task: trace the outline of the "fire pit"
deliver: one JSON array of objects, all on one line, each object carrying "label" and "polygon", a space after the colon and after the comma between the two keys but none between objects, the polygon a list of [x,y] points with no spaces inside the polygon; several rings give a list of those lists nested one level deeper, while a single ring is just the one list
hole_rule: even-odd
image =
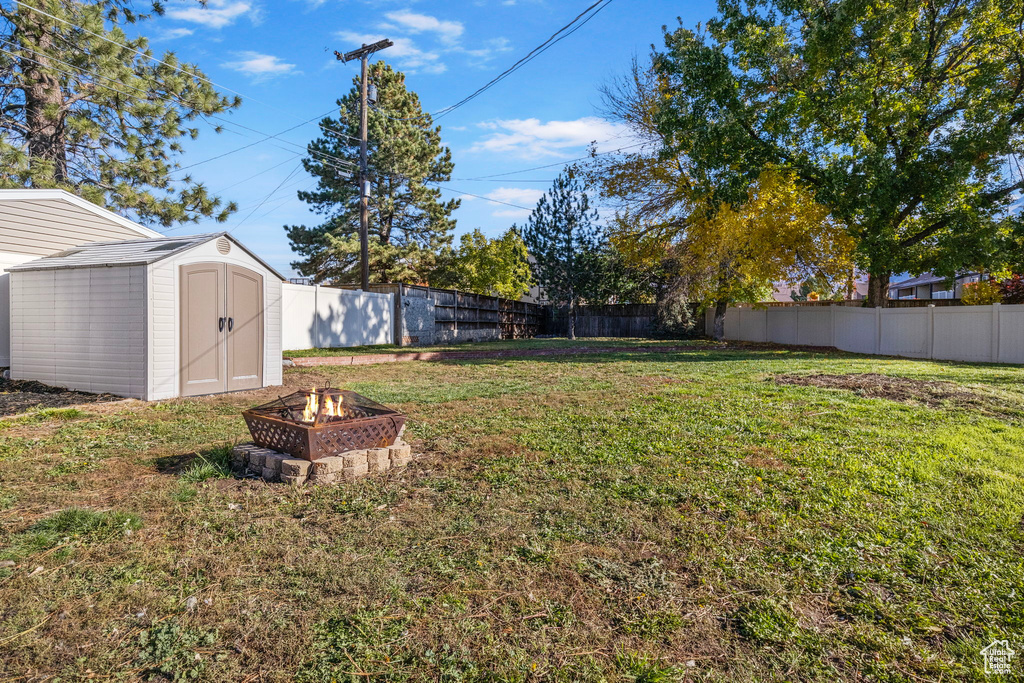
[{"label": "fire pit", "polygon": [[405,415],[351,391],[328,388],[318,389],[314,387],[310,392],[297,392],[261,406],[243,411],[243,416],[255,443],[262,447],[289,454],[293,457],[313,461],[350,451],[390,446],[394,444],[405,422]]}]

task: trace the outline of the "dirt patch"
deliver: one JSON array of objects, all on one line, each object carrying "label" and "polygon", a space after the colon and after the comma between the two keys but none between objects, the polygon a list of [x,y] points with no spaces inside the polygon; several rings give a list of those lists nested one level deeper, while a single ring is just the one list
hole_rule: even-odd
[{"label": "dirt patch", "polygon": [[70,390],[60,387],[54,387],[30,380],[13,380],[0,378],[0,416],[19,414],[34,408],[45,408],[62,407],[87,403],[97,403],[123,400],[122,398],[108,394],[95,394]]},{"label": "dirt patch", "polygon": [[931,407],[939,407],[949,402],[965,405],[978,405],[984,403],[982,398],[973,392],[951,382],[919,380],[873,373],[862,374],[811,374],[807,375],[793,374],[776,375],[773,379],[777,384],[848,390],[860,396],[886,399],[903,402],[909,401],[922,403]]}]

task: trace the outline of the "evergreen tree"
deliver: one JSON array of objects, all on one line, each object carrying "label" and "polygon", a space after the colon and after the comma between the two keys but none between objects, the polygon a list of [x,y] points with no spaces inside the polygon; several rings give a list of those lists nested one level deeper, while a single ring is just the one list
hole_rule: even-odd
[{"label": "evergreen tree", "polygon": [[595,224],[597,213],[591,210],[587,194],[576,176],[576,171],[570,167],[556,178],[552,187],[539,201],[521,234],[534,260],[532,264],[535,279],[553,302],[568,306],[568,338],[574,340],[578,304],[582,300],[601,298],[607,286],[607,259],[603,232]]},{"label": "evergreen tree", "polygon": [[[377,104],[368,115],[369,165],[372,182],[369,213],[370,278],[374,282],[424,282],[434,267],[438,252],[451,243],[455,221],[450,216],[459,205],[459,200],[440,201],[441,190],[428,184],[449,180],[453,167],[450,150],[440,144],[440,127],[433,127],[431,116],[423,113],[418,96],[405,88],[405,75],[381,61],[369,66],[369,76],[377,91]],[[285,226],[293,250],[303,257],[292,264],[299,272],[319,282],[359,282],[359,191],[355,176],[359,158],[359,80],[357,76],[350,91],[339,101],[340,118],[325,118],[320,124],[324,134],[308,145],[309,155],[302,161],[307,171],[319,180],[315,190],[297,194],[326,220],[318,226]]]},{"label": "evergreen tree", "polygon": [[[135,12],[127,0],[36,0],[39,11],[11,2],[0,7],[0,147],[0,188],[62,188],[100,205],[130,214],[141,221],[169,225],[212,216],[223,221],[237,207],[224,204],[188,176],[173,178],[182,138],[196,138],[199,130],[188,123],[202,116],[220,113],[240,105],[240,99],[221,97],[195,65],[180,63],[172,52],[164,54],[158,62],[142,55],[151,55],[146,38],[128,39],[122,27],[149,17]],[[153,12],[163,10],[154,2]]]}]

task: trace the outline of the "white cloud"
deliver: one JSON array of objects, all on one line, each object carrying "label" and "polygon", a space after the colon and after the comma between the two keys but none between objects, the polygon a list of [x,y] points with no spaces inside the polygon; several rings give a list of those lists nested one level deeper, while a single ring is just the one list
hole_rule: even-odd
[{"label": "white cloud", "polygon": [[240,60],[223,64],[223,66],[257,78],[265,78],[292,73],[297,68],[295,64],[283,62],[279,57],[251,51],[237,53]]},{"label": "white cloud", "polygon": [[456,42],[465,30],[463,24],[457,21],[441,20],[429,15],[415,13],[408,10],[402,10],[384,14],[391,24],[382,24],[381,28],[388,30],[403,30],[410,34],[417,34],[426,32],[436,34],[442,42],[452,44]]},{"label": "white cloud", "polygon": [[[420,72],[434,74],[442,73],[447,70],[447,66],[440,60],[440,56],[437,52],[421,50],[410,38],[393,38],[394,45],[378,54],[387,61],[396,63],[402,70],[411,73]],[[384,38],[384,34],[364,34],[348,31],[340,31],[336,35],[341,39],[357,46],[364,44],[371,44]]]},{"label": "white cloud", "polygon": [[163,31],[158,34],[158,38],[161,40],[171,40],[179,38],[187,37],[194,34],[194,30],[186,28],[175,28],[169,29]]},{"label": "white cloud", "polygon": [[469,55],[485,61],[494,57],[498,54],[508,52],[512,50],[511,43],[507,38],[499,37],[485,41],[485,47],[474,49],[463,49],[462,51]]},{"label": "white cloud", "polygon": [[195,3],[183,4],[177,4],[167,9],[166,16],[177,20],[200,24],[209,28],[219,29],[234,23],[238,18],[246,16],[255,21],[258,15],[258,9],[250,2],[223,0],[211,0],[204,6]]},{"label": "white cloud", "polygon": [[542,190],[531,188],[501,187],[490,192],[485,195],[488,199],[509,204],[515,204],[526,208],[504,207],[498,204],[492,205],[499,208],[491,214],[496,217],[525,218],[529,216],[533,208],[544,193]]},{"label": "white cloud", "polygon": [[469,150],[473,152],[486,152],[505,155],[511,155],[526,159],[533,159],[545,157],[566,157],[576,155],[592,142],[598,142],[598,151],[604,151],[621,147],[632,142],[627,128],[620,124],[596,117],[584,117],[576,120],[543,122],[536,118],[489,121],[477,125],[493,132],[477,142]]}]

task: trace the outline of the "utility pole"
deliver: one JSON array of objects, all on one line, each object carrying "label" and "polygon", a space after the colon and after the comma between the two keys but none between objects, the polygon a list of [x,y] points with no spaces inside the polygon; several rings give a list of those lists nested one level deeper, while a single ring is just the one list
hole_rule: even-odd
[{"label": "utility pole", "polygon": [[336,58],[344,63],[357,58],[361,60],[360,111],[361,128],[360,133],[360,173],[358,177],[360,197],[360,232],[361,290],[369,291],[368,221],[369,194],[370,182],[368,168],[368,57],[374,53],[392,46],[393,42],[387,38],[370,45],[363,44],[361,48],[343,54],[335,51]]}]

